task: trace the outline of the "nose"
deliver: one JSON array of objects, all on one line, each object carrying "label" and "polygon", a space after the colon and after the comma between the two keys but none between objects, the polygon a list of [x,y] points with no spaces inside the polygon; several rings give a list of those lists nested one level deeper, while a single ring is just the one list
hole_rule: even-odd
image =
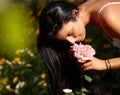
[{"label": "nose", "polygon": [[73,41],[67,41],[71,44],[75,44],[75,42]]},{"label": "nose", "polygon": [[80,43],[81,39],[80,37],[75,37],[77,38],[72,37],[68,37],[66,40],[70,43],[72,44],[79,43]]},{"label": "nose", "polygon": [[71,44],[75,44],[76,40],[75,42],[75,39],[65,39]]}]

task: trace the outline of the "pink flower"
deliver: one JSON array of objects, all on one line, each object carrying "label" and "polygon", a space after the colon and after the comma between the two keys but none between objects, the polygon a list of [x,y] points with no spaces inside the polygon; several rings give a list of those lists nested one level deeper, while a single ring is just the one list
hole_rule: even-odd
[{"label": "pink flower", "polygon": [[91,47],[93,46],[88,45],[84,45],[80,43],[81,44],[75,44],[69,47],[71,48],[70,51],[72,51],[75,57],[77,58],[78,62],[84,63],[85,62],[89,60],[92,60],[93,55],[95,55],[95,50]]}]

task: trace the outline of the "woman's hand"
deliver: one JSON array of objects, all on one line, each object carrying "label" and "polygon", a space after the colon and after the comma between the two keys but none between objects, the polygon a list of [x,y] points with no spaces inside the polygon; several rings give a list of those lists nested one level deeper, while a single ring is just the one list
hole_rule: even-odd
[{"label": "woman's hand", "polygon": [[89,61],[88,61],[85,63],[80,63],[82,64],[78,63],[77,64],[77,65],[80,71],[93,70],[106,70],[107,68],[105,62],[105,60],[103,60],[93,57],[93,59]]}]

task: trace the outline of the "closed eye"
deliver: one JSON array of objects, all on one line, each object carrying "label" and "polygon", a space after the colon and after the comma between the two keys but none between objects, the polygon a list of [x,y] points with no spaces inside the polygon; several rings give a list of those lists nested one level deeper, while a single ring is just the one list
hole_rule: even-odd
[{"label": "closed eye", "polygon": [[71,31],[69,31],[67,35],[68,36],[70,36],[74,33]]}]

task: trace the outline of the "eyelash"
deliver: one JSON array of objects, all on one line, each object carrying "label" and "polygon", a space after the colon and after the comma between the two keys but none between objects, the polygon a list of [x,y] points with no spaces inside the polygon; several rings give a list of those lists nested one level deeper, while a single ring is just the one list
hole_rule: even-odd
[{"label": "eyelash", "polygon": [[73,33],[74,32],[69,32],[67,36],[71,36]]}]

